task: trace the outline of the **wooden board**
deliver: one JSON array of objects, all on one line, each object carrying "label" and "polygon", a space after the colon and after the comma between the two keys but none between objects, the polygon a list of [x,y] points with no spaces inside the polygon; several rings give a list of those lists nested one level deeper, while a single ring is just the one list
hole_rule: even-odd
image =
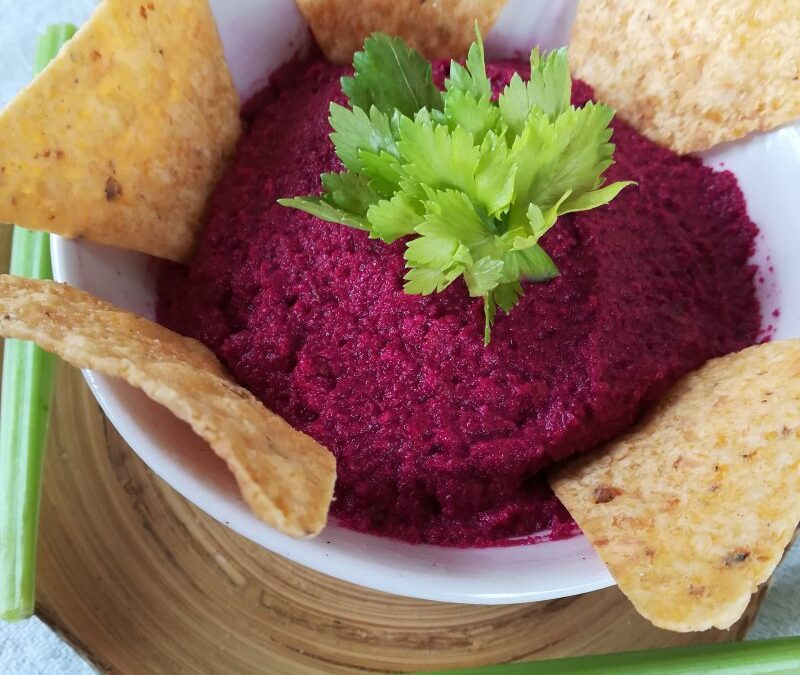
[{"label": "wooden board", "polygon": [[[268,675],[360,672],[415,671],[741,639],[755,615],[761,596],[756,596],[744,619],[729,631],[682,635],[655,629],[637,615],[616,588],[572,598],[527,605],[484,607],[425,602],[385,595],[340,582],[285,561],[242,538],[193,507],[147,469],[106,420],[78,371],[60,366],[45,474],[39,553],[38,615],[104,671],[129,675],[157,673]],[[6,232],[0,232],[0,260],[7,251]]]}]

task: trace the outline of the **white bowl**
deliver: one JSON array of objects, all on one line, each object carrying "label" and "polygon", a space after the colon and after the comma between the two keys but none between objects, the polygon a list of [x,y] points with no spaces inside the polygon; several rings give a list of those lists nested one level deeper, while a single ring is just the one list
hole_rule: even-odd
[{"label": "white bowl", "polygon": [[[232,478],[204,443],[165,409],[152,402],[139,391],[117,380],[86,370],[86,378],[101,407],[129,445],[160,477],[205,512],[258,544],[297,563],[350,582],[394,594],[433,600],[481,604],[519,603],[564,597],[610,586],[613,580],[583,536],[565,540],[505,548],[460,550],[405,543],[350,531],[332,522],[316,540],[293,540],[257,521],[242,501]],[[765,314],[775,328],[775,337],[800,336],[800,270],[789,262],[800,260],[800,223],[796,223],[795,191],[800,184],[800,131],[788,127],[710,152],[705,161],[715,166],[722,163],[736,174],[748,201],[751,216],[761,229],[756,260],[765,271],[765,282],[758,286]],[[258,88],[269,72],[309,43],[309,33],[292,0],[212,0],[236,84],[244,98]],[[56,280],[64,281],[152,319],[154,315],[155,261],[139,254],[53,237],[53,261]],[[572,1],[512,0],[487,38],[487,50],[492,57],[527,53],[535,43],[550,48],[566,43],[576,3]],[[782,288],[780,318],[770,317],[777,304],[776,287]]]}]

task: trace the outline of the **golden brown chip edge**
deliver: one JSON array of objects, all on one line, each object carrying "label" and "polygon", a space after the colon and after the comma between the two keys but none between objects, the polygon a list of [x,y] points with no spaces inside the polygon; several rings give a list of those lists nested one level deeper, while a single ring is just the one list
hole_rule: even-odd
[{"label": "golden brown chip edge", "polygon": [[[632,431],[599,450],[559,465],[548,476],[555,494],[567,508],[636,609],[657,627],[683,632],[729,627],[741,616],[759,585],[767,581],[791,540],[800,518],[800,498],[778,486],[790,487],[800,476],[800,400],[800,340],[767,343],[712,361],[674,386],[652,412]],[[725,475],[742,479],[760,499],[752,503],[736,492],[740,486]],[[718,536],[704,528],[703,517],[711,527],[719,518],[731,525]],[[765,433],[766,443],[746,437],[747,429],[778,427]],[[781,419],[765,416],[763,409],[774,395]],[[714,430],[714,420],[733,421],[727,433]],[[708,558],[692,543],[693,539],[708,542]],[[777,391],[776,381],[788,382],[792,391]],[[692,465],[708,483],[693,481]],[[763,448],[759,467],[752,444]],[[736,428],[742,410],[750,415]],[[789,444],[779,452],[771,443]],[[741,547],[725,538],[740,538]]]},{"label": "golden brown chip edge", "polygon": [[278,530],[295,537],[314,536],[325,526],[334,488],[336,463],[332,454],[308,436],[292,428],[233,381],[215,357],[202,343],[179,335],[155,323],[118,309],[68,285],[4,275],[0,276],[0,335],[34,342],[47,351],[51,351],[75,367],[88,368],[121,379],[138,388],[191,427],[229,467],[254,514]]},{"label": "golden brown chip edge", "polygon": [[477,21],[484,35],[491,29],[508,0],[438,0],[434,2],[422,2],[415,0],[297,0],[298,7],[309,23],[316,40],[326,57],[334,63],[345,64],[352,62],[353,54],[361,49],[365,38],[376,31],[399,36],[429,59],[463,57],[474,38],[474,26]]},{"label": "golden brown chip edge", "polygon": [[800,117],[800,14],[788,0],[729,0],[700,3],[689,0],[594,0],[580,2],[570,44],[570,62],[575,75],[591,84],[598,99],[616,108],[621,116],[649,138],[680,153],[699,152],[754,132],[769,130]]},{"label": "golden brown chip edge", "polygon": [[[232,157],[240,132],[239,101],[224,55],[217,27],[207,0],[155,0],[141,5],[123,0],[103,0],[86,23],[41,73],[0,113],[0,131],[17,142],[0,147],[0,220],[72,238],[81,238],[180,262],[188,261],[198,242],[207,199]],[[119,118],[137,111],[124,133],[119,133]],[[133,66],[152,68],[130,81]],[[149,137],[153,146],[147,155],[139,153]],[[85,117],[93,108],[98,118]]]}]

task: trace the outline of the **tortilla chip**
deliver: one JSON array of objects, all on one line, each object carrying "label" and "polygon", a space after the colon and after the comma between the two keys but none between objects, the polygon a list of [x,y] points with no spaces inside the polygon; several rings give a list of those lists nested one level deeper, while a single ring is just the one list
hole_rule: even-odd
[{"label": "tortilla chip", "polygon": [[558,467],[550,477],[552,488],[580,526],[638,612],[658,627],[683,632],[729,627],[744,613],[751,595],[774,571],[800,519],[800,340],[764,344],[710,362],[672,388],[660,405],[630,433],[603,449]]},{"label": "tortilla chip", "polygon": [[73,238],[78,237],[184,262],[194,249],[206,200],[234,149],[240,131],[238,98],[225,62],[216,26],[206,0],[153,0],[141,3],[124,0],[104,0],[87,23],[66,45],[46,69],[0,114],[0,220]]},{"label": "tortilla chip", "polygon": [[508,0],[441,0],[425,2],[418,0],[297,0],[298,7],[308,21],[318,43],[327,58],[334,63],[347,64],[352,62],[353,54],[362,48],[365,38],[377,31],[399,36],[428,58],[458,58],[464,56],[474,39],[474,27],[476,19],[484,35],[494,24]]},{"label": "tortilla chip", "polygon": [[284,420],[267,410],[250,392],[234,383],[214,356],[202,343],[179,335],[159,325],[116,308],[74,288],[52,282],[30,280],[3,274],[0,278],[0,334],[4,337],[30,340],[76,367],[93,369],[123,379],[188,423],[227,464],[253,512],[266,523],[292,536],[314,535],[324,527],[335,481],[335,459],[331,453],[308,436],[291,428]]},{"label": "tortilla chip", "polygon": [[794,0],[609,0],[581,1],[570,44],[570,62],[575,75],[593,86],[598,99],[617,108],[621,116],[650,138],[682,153],[705,150],[721,142],[737,139],[751,132],[770,129],[800,117],[800,3]]}]

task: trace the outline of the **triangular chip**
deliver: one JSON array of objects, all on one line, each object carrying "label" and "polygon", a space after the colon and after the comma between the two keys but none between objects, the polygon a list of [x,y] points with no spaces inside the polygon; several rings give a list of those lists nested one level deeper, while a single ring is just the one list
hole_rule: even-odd
[{"label": "triangular chip", "polygon": [[555,493],[571,513],[638,612],[658,627],[681,632],[730,627],[743,613],[753,592],[773,573],[800,519],[800,340],[763,344],[710,362],[675,385],[660,404],[633,431],[603,449],[558,467],[550,478]]},{"label": "triangular chip", "polygon": [[238,97],[231,81],[214,20],[206,0],[153,0],[146,2],[103,0],[88,23],[68,43],[44,71],[0,114],[0,220],[67,236],[85,238],[178,261],[186,260],[195,245],[206,200],[233,150],[240,131]]},{"label": "triangular chip", "polygon": [[227,464],[253,512],[268,524],[292,536],[316,535],[325,525],[335,479],[335,459],[331,453],[308,436],[290,427],[286,422],[263,406],[250,392],[234,383],[212,353],[199,342],[179,335],[159,325],[116,308],[74,288],[60,284],[5,275],[0,276],[0,336],[30,340],[74,366],[91,369],[123,379],[188,423]]},{"label": "triangular chip", "polygon": [[616,108],[620,115],[649,137],[682,153],[703,150],[721,142],[733,140],[754,131],[770,129],[800,117],[800,2],[793,0],[585,0],[580,3],[570,45],[570,62],[575,75],[593,86],[598,99]]},{"label": "triangular chip", "polygon": [[458,58],[464,56],[475,36],[474,29],[476,19],[484,35],[494,24],[508,0],[441,0],[425,2],[418,0],[297,0],[297,5],[308,21],[316,39],[326,57],[334,63],[346,64],[352,62],[354,52],[362,49],[365,38],[376,31],[399,36],[428,58]]}]

